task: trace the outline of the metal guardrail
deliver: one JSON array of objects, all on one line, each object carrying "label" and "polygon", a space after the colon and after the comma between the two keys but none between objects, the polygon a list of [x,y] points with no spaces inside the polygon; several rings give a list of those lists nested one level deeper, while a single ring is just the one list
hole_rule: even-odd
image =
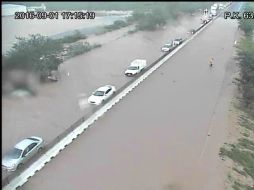
[{"label": "metal guardrail", "polygon": [[[137,85],[133,87],[130,91],[134,88],[160,66],[180,49],[190,40],[199,33],[200,30],[209,24],[212,20],[211,20],[207,23],[202,25],[194,31],[197,31],[190,37],[185,38],[182,44],[175,47],[168,52],[164,54],[148,66],[146,68],[143,72],[134,77],[117,90],[114,96],[111,97],[100,105],[93,108],[91,112],[86,114],[78,120],[67,129],[55,138],[54,140],[47,144],[43,153],[48,154],[49,151],[53,149],[53,147],[60,143],[64,139],[74,131],[76,130],[92,116],[95,114],[106,105],[113,99],[120,95],[123,91],[136,82]],[[2,181],[2,187],[6,187],[6,189],[12,189],[12,187],[8,188],[6,186],[11,183],[12,179],[13,180],[22,174],[22,172],[27,170],[31,167],[27,165],[18,172],[12,174],[8,176],[4,179]],[[165,61],[160,64],[157,68],[153,69],[151,69],[163,59],[166,58]],[[78,132],[76,137],[84,131],[89,126],[85,127],[81,130]],[[42,156],[36,159],[35,159],[33,163],[39,161]],[[221,11],[213,20],[217,18],[221,15]],[[106,111],[111,108],[114,104],[112,104]],[[48,163],[50,161],[52,157],[49,157]],[[71,143],[74,138],[68,141]],[[114,103],[117,103],[121,98],[116,102]],[[124,96],[128,93],[130,92],[127,92]],[[24,180],[23,178],[24,182],[28,179]],[[47,163],[46,161],[44,165]],[[228,4],[227,9],[229,6]],[[33,174],[34,175],[29,175],[31,176],[35,175]],[[146,77],[141,77],[144,76]]]}]

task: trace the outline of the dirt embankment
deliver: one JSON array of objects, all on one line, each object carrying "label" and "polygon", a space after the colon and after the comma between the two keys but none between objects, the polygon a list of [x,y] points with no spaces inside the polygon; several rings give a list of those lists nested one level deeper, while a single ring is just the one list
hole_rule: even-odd
[{"label": "dirt embankment", "polygon": [[230,108],[228,119],[229,123],[227,140],[223,147],[220,150],[220,154],[221,158],[224,162],[227,172],[226,180],[225,182],[226,190],[231,190],[232,188],[235,190],[254,190],[254,118],[249,115],[249,114],[245,112],[244,108],[242,108],[240,104],[239,99],[236,98],[240,96],[237,91],[235,97],[232,101]]}]

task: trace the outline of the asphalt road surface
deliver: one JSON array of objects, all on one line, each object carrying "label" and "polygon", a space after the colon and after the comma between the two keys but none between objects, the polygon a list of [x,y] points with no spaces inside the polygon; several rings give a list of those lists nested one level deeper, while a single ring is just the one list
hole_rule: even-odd
[{"label": "asphalt road surface", "polygon": [[[21,189],[28,190],[35,190],[56,189],[67,190],[71,189],[80,190],[86,189],[93,190],[131,190],[160,190],[164,189],[179,190],[224,190],[222,165],[218,157],[218,152],[226,133],[227,123],[227,111],[232,89],[231,76],[233,69],[234,42],[237,36],[237,22],[233,20],[226,20],[219,18],[203,32],[169,60],[153,74],[96,122],[90,129],[71,144],[24,185]],[[214,57],[214,68],[209,68],[208,61],[210,57]]]}]

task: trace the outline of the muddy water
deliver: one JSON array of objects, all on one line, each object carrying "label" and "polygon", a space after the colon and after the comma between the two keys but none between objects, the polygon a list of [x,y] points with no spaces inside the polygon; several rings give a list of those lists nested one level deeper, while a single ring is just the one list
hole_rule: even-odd
[{"label": "muddy water", "polygon": [[87,104],[81,104],[87,102],[87,98],[93,90],[102,85],[108,84],[112,84],[119,87],[129,80],[122,74],[132,59],[141,58],[147,59],[149,65],[161,55],[160,48],[167,41],[179,36],[187,36],[187,31],[192,28],[199,27],[200,21],[198,17],[187,17],[180,20],[180,23],[169,26],[163,30],[154,32],[140,32],[123,37],[128,30],[123,28],[121,31],[116,31],[100,36],[94,36],[90,39],[95,43],[104,42],[103,47],[94,50],[86,54],[76,57],[65,62],[60,69],[61,71],[61,79],[58,83],[47,84],[39,87],[39,94],[35,97],[23,97],[19,98],[9,97],[3,97],[3,115],[2,113],[3,121],[3,136],[2,155],[15,144],[27,136],[36,135],[40,136],[48,142],[53,139],[86,113],[93,111],[91,106]]},{"label": "muddy water", "polygon": [[11,48],[13,43],[16,42],[15,36],[22,37],[28,37],[29,34],[36,34],[38,33],[42,35],[48,36],[52,36],[61,35],[68,32],[75,30],[79,30],[90,29],[98,26],[102,26],[112,24],[116,20],[120,20],[125,19],[125,16],[106,16],[104,17],[100,16],[93,19],[85,19],[81,20],[77,19],[63,19],[60,15],[58,19],[20,19],[14,19],[14,16],[10,16],[6,17],[2,17],[2,48],[3,54]]},{"label": "muddy water", "polygon": [[[76,140],[42,170],[20,189],[73,189],[80,190],[85,188],[95,190],[105,189],[110,190],[115,189],[130,190],[167,190],[223,190],[222,173],[218,159],[218,150],[223,141],[227,125],[226,114],[230,96],[228,89],[231,83],[231,74],[233,47],[237,25],[236,21],[226,21],[220,18],[187,45],[120,102],[95,123],[94,126]],[[215,68],[210,69],[207,62],[210,56],[214,56],[215,62]]]},{"label": "muddy water", "polygon": [[200,22],[199,18],[187,17],[181,20],[180,24],[172,26],[168,26],[166,29],[154,32],[140,32],[117,39],[112,35],[110,40],[103,40],[111,43],[106,43],[105,45],[86,54],[78,56],[65,62],[61,68],[61,80],[58,82],[44,85],[39,88],[39,95],[35,97],[11,98],[3,98],[3,153],[18,141],[26,136],[35,135],[42,136],[46,141],[50,141],[68,127],[85,113],[91,111],[91,105],[85,109],[81,109],[79,105],[80,97],[87,98],[93,90],[102,85],[107,84],[112,84],[119,87],[129,80],[122,74],[132,59],[141,58],[147,59],[148,64],[155,60],[161,55],[160,48],[167,41],[179,36],[185,37],[189,29],[199,26]]}]

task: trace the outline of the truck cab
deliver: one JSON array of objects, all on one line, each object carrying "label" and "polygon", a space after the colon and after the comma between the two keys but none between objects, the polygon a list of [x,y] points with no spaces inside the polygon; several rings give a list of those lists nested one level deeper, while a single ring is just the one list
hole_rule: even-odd
[{"label": "truck cab", "polygon": [[145,68],[147,64],[146,65],[146,60],[141,59],[137,59],[133,61],[132,60],[131,64],[130,64],[125,72],[125,75],[128,76],[133,76],[139,73]]}]

